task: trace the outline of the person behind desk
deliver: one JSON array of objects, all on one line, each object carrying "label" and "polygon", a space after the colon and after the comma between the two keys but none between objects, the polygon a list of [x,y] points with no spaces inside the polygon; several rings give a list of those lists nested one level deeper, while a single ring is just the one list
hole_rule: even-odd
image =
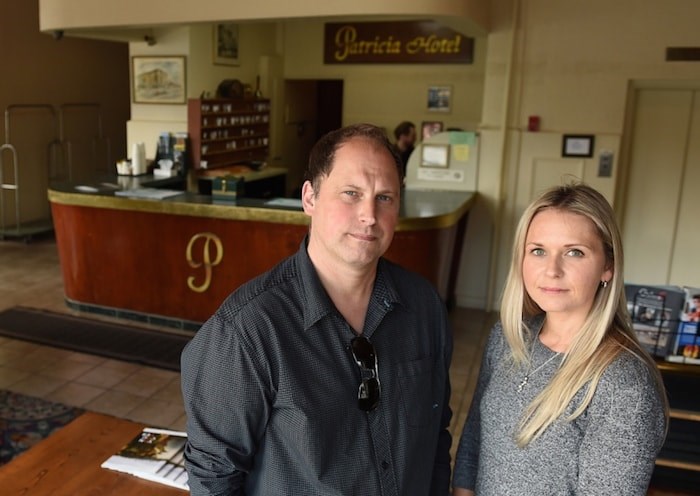
[{"label": "person behind desk", "polygon": [[395,144],[400,156],[403,165],[402,172],[403,170],[402,177],[406,176],[406,169],[409,158],[414,149],[417,138],[415,125],[411,122],[407,121],[403,121],[394,129]]},{"label": "person behind desk", "polygon": [[182,354],[182,386],[187,416],[188,441],[185,456],[192,495],[444,495],[449,495],[451,438],[447,428],[451,417],[449,374],[452,344],[445,304],[427,280],[382,258],[391,243],[398,220],[401,189],[400,160],[382,129],[364,124],[341,128],[322,137],[312,150],[301,197],[305,213],[311,217],[310,228],[297,253],[232,293],[189,343]]},{"label": "person behind desk", "polygon": [[552,188],[527,207],[517,228],[510,269],[501,304],[501,321],[494,326],[485,353],[474,397],[458,449],[454,471],[453,496],[556,495],[645,496],[657,455],[664,441],[668,417],[668,406],[660,374],[652,357],[639,345],[625,303],[622,243],[611,207],[602,195],[583,183]]}]

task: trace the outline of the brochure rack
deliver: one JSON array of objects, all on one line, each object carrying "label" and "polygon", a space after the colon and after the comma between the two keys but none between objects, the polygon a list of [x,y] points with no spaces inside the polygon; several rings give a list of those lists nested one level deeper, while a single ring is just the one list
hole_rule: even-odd
[{"label": "brochure rack", "polygon": [[656,359],[664,381],[671,409],[668,434],[657,459],[653,478],[656,484],[683,489],[696,490],[700,482],[700,396],[693,393],[699,389],[700,381],[700,339],[698,335],[697,308],[700,298],[694,299],[700,293],[700,289],[671,286],[646,286],[625,284],[627,303],[633,326],[641,343]]}]

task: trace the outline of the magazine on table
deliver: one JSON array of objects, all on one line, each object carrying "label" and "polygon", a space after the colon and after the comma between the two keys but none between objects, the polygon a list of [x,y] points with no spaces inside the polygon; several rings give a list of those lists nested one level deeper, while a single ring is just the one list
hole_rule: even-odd
[{"label": "magazine on table", "polygon": [[187,437],[185,432],[151,428],[144,428],[140,433],[115,454],[102,463],[103,468],[109,469],[130,474],[145,479],[189,491],[183,456]]}]

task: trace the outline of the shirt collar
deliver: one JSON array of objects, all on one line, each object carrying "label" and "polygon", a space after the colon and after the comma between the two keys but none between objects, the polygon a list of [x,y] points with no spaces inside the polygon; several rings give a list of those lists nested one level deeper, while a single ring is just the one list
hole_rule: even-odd
[{"label": "shirt collar", "polygon": [[[322,285],[315,268],[309,257],[307,249],[308,243],[308,233],[301,244],[296,256],[296,260],[302,284],[302,291],[305,295],[304,316],[304,330],[309,329],[318,321],[324,317],[337,311]],[[376,317],[378,323],[384,315],[393,309],[396,304],[402,305],[402,301],[389,269],[389,262],[380,257],[377,269],[377,273],[370,301],[367,318]],[[373,329],[376,322],[366,322],[366,327]]]}]

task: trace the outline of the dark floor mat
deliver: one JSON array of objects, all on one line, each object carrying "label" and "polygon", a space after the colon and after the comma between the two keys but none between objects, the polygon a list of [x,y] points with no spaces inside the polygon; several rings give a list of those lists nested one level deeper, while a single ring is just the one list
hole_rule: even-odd
[{"label": "dark floor mat", "polygon": [[180,354],[191,336],[105,322],[63,314],[22,307],[16,307],[0,312],[0,336],[4,336],[67,349],[176,371],[180,371]]}]

